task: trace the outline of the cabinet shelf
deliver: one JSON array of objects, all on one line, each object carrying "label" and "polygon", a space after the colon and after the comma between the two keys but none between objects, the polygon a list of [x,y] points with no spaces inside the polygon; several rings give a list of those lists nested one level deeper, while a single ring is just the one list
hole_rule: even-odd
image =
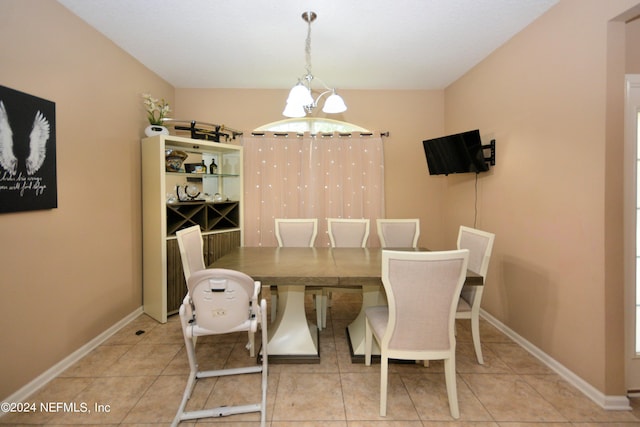
[{"label": "cabinet shelf", "polygon": [[198,173],[176,172],[167,172],[166,174],[169,176],[180,176],[190,178],[203,178],[236,177],[240,177],[240,175],[238,174],[220,173],[216,174],[204,173]]},{"label": "cabinet shelf", "polygon": [[194,201],[167,204],[167,236],[173,236],[179,230],[195,225],[200,225],[201,229],[205,232],[217,230],[240,228],[240,211],[239,202],[235,201],[216,202]]}]

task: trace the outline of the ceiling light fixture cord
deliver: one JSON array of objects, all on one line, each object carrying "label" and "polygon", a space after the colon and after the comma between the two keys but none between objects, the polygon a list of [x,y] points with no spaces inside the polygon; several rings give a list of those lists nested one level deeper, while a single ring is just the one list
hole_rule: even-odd
[{"label": "ceiling light fixture cord", "polygon": [[308,28],[305,46],[306,75],[305,77],[310,81],[312,79],[311,68],[311,22],[314,21],[311,14],[314,12],[307,12],[308,16],[304,19],[308,21]]}]

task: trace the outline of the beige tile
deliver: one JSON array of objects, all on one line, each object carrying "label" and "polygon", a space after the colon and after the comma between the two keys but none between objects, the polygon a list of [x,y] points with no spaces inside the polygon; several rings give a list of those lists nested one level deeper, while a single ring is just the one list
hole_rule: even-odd
[{"label": "beige tile", "polygon": [[390,374],[388,380],[387,411],[386,417],[380,417],[380,371],[379,364],[375,372],[367,373],[353,373],[341,374],[347,420],[420,420],[410,397],[399,376],[395,374]]},{"label": "beige tile", "polygon": [[184,341],[180,320],[179,316],[169,316],[166,324],[161,324],[156,327],[152,328],[145,332],[143,342],[151,344],[156,343],[164,344],[173,343],[183,343]]},{"label": "beige tile", "polygon": [[[458,343],[463,342],[472,342],[472,337],[470,324],[470,320],[464,319],[456,319],[455,324],[455,336]],[[481,336],[481,342],[482,340],[482,334]]]},{"label": "beige tile", "polygon": [[558,410],[561,414],[571,421],[588,422],[637,422],[640,426],[640,420],[630,411],[607,411],[603,409],[557,375],[552,374],[550,375],[524,375],[523,378],[529,384]]},{"label": "beige tile", "polygon": [[507,374],[494,374],[490,375],[480,374],[458,374],[464,381],[479,400],[495,421],[564,422],[569,421],[519,375]]},{"label": "beige tile", "polygon": [[493,350],[491,346],[483,345],[483,358],[484,364],[480,365],[477,360],[474,348],[472,342],[458,342],[456,349],[456,371],[459,373],[477,373],[488,374],[513,373],[513,371]]},{"label": "beige tile", "polygon": [[633,412],[634,416],[640,420],[640,397],[630,397],[629,400],[630,405],[632,409],[632,414]]},{"label": "beige tile", "polygon": [[[498,427],[502,425],[492,421],[422,421],[422,426],[425,427]],[[565,424],[564,427],[571,427]]]},{"label": "beige tile", "polygon": [[[58,412],[48,412],[41,407],[41,403],[56,402],[72,402],[76,401],[76,397],[93,382],[93,378],[55,378],[32,396],[20,403],[27,404],[28,409],[21,412],[9,412],[0,417],[0,425],[9,425],[14,426],[24,424],[50,424],[59,422],[62,414]],[[19,409],[17,406],[13,409]]]},{"label": "beige tile", "polygon": [[165,369],[182,347],[178,344],[145,344],[139,343],[132,348],[115,362],[109,370],[109,375],[120,376],[147,375],[158,375]]},{"label": "beige tile", "polygon": [[[549,422],[503,422],[499,423],[499,427],[576,427],[576,424],[571,423]],[[605,425],[608,427],[614,427],[613,425],[605,424],[604,425],[598,424],[595,425],[591,424],[590,427],[604,427]],[[630,427],[628,424],[626,427]]]},{"label": "beige tile", "polygon": [[554,373],[549,368],[523,348],[517,344],[513,343],[489,343],[485,345],[488,348],[516,374],[549,374]]},{"label": "beige tile", "polygon": [[[402,380],[421,419],[427,421],[457,421],[451,415],[444,372],[439,373],[424,373],[412,375],[402,374]],[[491,417],[481,403],[474,395],[464,381],[457,378],[457,394],[460,413],[460,421],[492,421]]]},{"label": "beige tile", "polygon": [[[180,404],[186,386],[187,376],[181,376],[165,375],[158,377],[152,385],[144,393],[129,412],[123,422],[127,424],[132,423],[163,423],[166,425],[172,421],[175,416]],[[216,381],[215,379],[204,379],[197,382],[187,406],[187,411],[201,409]]]},{"label": "beige tile", "polygon": [[349,427],[346,421],[290,421],[274,421],[269,425],[272,427]]},{"label": "beige tile", "polygon": [[[406,421],[388,420],[374,421],[369,420],[365,421],[348,421],[348,427],[423,427],[423,423],[419,421]],[[448,427],[453,427],[452,425]]]},{"label": "beige tile", "polygon": [[[62,414],[62,416],[55,421],[61,424],[99,424],[120,423],[152,384],[155,382],[156,376],[133,376],[129,377],[104,377],[96,379],[78,395],[74,398],[74,402],[79,405],[84,403],[88,407],[88,412],[70,412]],[[99,406],[103,410],[96,410]]]},{"label": "beige tile", "polygon": [[[484,319],[480,318],[480,334],[482,343],[513,343],[513,341],[499,330]],[[470,328],[468,321],[466,325]]]},{"label": "beige tile", "polygon": [[[228,361],[232,351],[237,344],[229,343],[216,344],[209,342],[203,342],[200,339],[196,346],[196,356],[201,370],[216,369],[222,369]],[[186,377],[190,370],[186,349],[183,345],[179,352],[171,360],[162,372],[162,375],[182,375]]]},{"label": "beige tile", "polygon": [[309,421],[320,420],[346,420],[340,378],[340,374],[310,374],[282,373],[280,376],[273,415],[273,421],[290,421],[305,420]]},{"label": "beige tile", "polygon": [[[186,407],[187,412],[222,406],[257,403],[261,402],[260,373],[243,375],[201,379],[197,381]],[[176,380],[176,376],[160,376],[158,384],[153,385],[136,406],[131,411],[124,423],[134,422],[144,425],[154,419],[162,420],[162,425],[166,425],[174,418],[183,395],[187,377]],[[233,415],[221,418],[201,418],[197,420],[183,421],[180,426],[195,424],[216,424],[228,427],[235,426],[255,426],[259,417],[259,413]],[[267,422],[270,419],[273,409],[279,375],[269,375],[268,381],[267,404]],[[164,389],[166,392],[157,392],[156,389]],[[157,410],[161,406],[167,406],[161,410]]]},{"label": "beige tile", "polygon": [[[261,403],[261,373],[239,375],[219,377],[216,382],[204,405],[200,409],[207,409],[224,406],[234,406]],[[206,418],[199,420],[199,423],[211,423],[220,424],[225,426],[236,425],[243,425],[242,422],[251,422],[255,423],[260,420],[260,412],[252,412],[254,413],[238,414],[221,418]],[[273,405],[278,384],[278,375],[268,375],[267,402],[267,422],[271,419],[273,412]]]},{"label": "beige tile", "polygon": [[103,345],[137,344],[145,339],[148,333],[157,327],[163,327],[163,325],[145,314],[143,314],[132,321],[121,329],[107,340]]},{"label": "beige tile", "polygon": [[640,426],[640,421],[630,423],[628,422],[589,422],[585,423],[577,422],[571,423],[571,427],[629,427],[633,426],[634,427]]},{"label": "beige tile", "polygon": [[92,351],[83,358],[60,374],[60,377],[94,377],[102,375],[109,370],[114,363],[123,355],[131,349],[134,345],[101,345]]},{"label": "beige tile", "polygon": [[213,344],[214,350],[218,348],[220,349],[219,354],[221,356],[223,355],[222,346],[226,346],[231,345],[231,350],[228,355],[225,365],[226,368],[238,366],[244,366],[256,364],[258,359],[257,357],[260,351],[261,345],[259,337],[255,337],[256,353],[255,351],[256,356],[251,356],[247,346],[249,341],[246,333],[244,333],[241,339],[237,339],[235,343]]}]

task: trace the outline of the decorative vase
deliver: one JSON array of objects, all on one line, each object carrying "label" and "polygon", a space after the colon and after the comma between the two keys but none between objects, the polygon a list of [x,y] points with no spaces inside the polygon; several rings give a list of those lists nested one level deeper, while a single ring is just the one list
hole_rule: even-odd
[{"label": "decorative vase", "polygon": [[145,135],[149,137],[157,135],[169,135],[169,131],[166,127],[159,125],[149,125],[149,126],[145,128]]},{"label": "decorative vase", "polygon": [[189,155],[185,152],[171,149],[167,149],[165,152],[165,156],[166,172],[185,172],[182,169],[182,165],[184,161]]}]

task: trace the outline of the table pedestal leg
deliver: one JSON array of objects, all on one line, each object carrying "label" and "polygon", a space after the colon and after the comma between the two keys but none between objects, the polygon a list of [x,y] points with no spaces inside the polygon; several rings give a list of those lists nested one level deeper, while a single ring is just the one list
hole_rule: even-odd
[{"label": "table pedestal leg", "polygon": [[[347,332],[350,342],[352,362],[364,362],[365,336],[365,324],[366,320],[365,309],[372,306],[386,305],[386,299],[382,285],[364,285],[362,288],[363,298],[361,310],[358,315],[352,323],[348,325]],[[373,355],[380,355],[380,349],[374,338],[372,352]]]},{"label": "table pedestal leg", "polygon": [[309,323],[306,318],[304,303],[305,297],[305,291],[303,286],[296,285],[292,286],[284,285],[278,285],[278,307],[276,320],[269,327],[267,348],[270,361],[319,363],[318,331],[316,325]]}]

